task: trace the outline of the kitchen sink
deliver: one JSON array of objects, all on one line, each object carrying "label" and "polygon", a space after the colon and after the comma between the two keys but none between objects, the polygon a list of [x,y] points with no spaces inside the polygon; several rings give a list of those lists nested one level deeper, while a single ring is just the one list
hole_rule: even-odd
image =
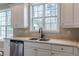
[{"label": "kitchen sink", "polygon": [[33,40],[44,41],[49,41],[51,39],[43,38],[32,38],[29,40]]},{"label": "kitchen sink", "polygon": [[40,38],[39,41],[49,41],[49,39],[45,38]]},{"label": "kitchen sink", "polygon": [[29,40],[38,40],[38,38],[32,38]]}]

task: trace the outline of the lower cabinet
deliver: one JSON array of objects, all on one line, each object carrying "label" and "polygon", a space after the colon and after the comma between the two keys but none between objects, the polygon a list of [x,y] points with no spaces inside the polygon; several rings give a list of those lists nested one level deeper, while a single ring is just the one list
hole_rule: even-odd
[{"label": "lower cabinet", "polygon": [[24,46],[24,56],[50,56],[51,55],[50,50],[43,48],[45,49],[43,49],[39,47],[40,48],[36,47],[33,47],[25,45]]},{"label": "lower cabinet", "polygon": [[24,56],[35,56],[37,53],[36,49],[31,47],[26,46],[25,48],[24,46]]},{"label": "lower cabinet", "polygon": [[[61,45],[54,45],[54,44],[51,45],[51,44],[47,44],[46,45],[42,43],[24,42],[24,56],[74,56],[74,49],[73,49],[75,47],[61,46]],[[48,48],[47,47],[45,47],[47,45],[48,46]],[[35,45],[38,44],[38,46]],[[33,44],[32,46],[31,44]],[[28,45],[28,44],[30,44]],[[50,45],[50,46],[49,46]],[[43,47],[44,46],[44,47]]]},{"label": "lower cabinet", "polygon": [[73,56],[74,54],[74,47],[67,46],[59,45],[50,45],[52,46],[52,50],[51,55],[54,56]]},{"label": "lower cabinet", "polygon": [[[34,42],[24,42],[24,56],[79,56],[79,48],[75,47],[67,46],[60,45],[52,44],[38,43]],[[10,44],[10,40],[5,40],[4,43],[4,56],[10,56],[10,48],[11,48]],[[12,50],[11,49],[11,51],[12,51]]]},{"label": "lower cabinet", "polygon": [[50,56],[51,54],[50,55],[50,50],[41,49],[37,49],[37,56]]},{"label": "lower cabinet", "polygon": [[24,50],[24,56],[50,56],[50,54],[49,50],[40,49],[36,48],[29,47],[25,47]]}]

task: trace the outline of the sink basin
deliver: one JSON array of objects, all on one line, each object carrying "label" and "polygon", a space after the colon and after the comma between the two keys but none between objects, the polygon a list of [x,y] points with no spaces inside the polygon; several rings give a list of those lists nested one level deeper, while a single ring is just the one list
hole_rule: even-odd
[{"label": "sink basin", "polygon": [[50,40],[46,38],[42,38],[38,41],[48,41]]},{"label": "sink basin", "polygon": [[33,40],[44,41],[49,41],[49,39],[45,38],[32,38],[29,40]]},{"label": "sink basin", "polygon": [[29,40],[38,40],[38,38],[32,38]]}]

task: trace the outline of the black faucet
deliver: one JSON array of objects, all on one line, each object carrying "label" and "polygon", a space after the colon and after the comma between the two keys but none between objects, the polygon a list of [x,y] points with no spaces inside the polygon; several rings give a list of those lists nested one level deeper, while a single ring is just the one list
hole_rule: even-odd
[{"label": "black faucet", "polygon": [[44,38],[45,34],[44,36],[43,29],[41,28],[39,28],[40,38]]}]

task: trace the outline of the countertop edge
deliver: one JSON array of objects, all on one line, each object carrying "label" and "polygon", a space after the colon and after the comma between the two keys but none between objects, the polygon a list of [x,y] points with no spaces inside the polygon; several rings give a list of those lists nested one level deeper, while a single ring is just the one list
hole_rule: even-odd
[{"label": "countertop edge", "polygon": [[[4,38],[4,40],[8,39],[9,40],[17,40],[30,42],[40,43],[49,44],[51,44],[61,45],[68,46],[75,47],[79,48],[79,43],[77,42],[72,41],[68,40],[56,39],[51,39],[48,41],[42,41],[32,40],[28,40],[33,37],[23,37],[25,38],[21,37],[23,38],[19,37],[13,37],[11,38]],[[60,42],[55,42],[58,41]],[[67,44],[67,42],[68,42],[68,43]],[[70,45],[70,43],[71,43],[71,44]]]}]

